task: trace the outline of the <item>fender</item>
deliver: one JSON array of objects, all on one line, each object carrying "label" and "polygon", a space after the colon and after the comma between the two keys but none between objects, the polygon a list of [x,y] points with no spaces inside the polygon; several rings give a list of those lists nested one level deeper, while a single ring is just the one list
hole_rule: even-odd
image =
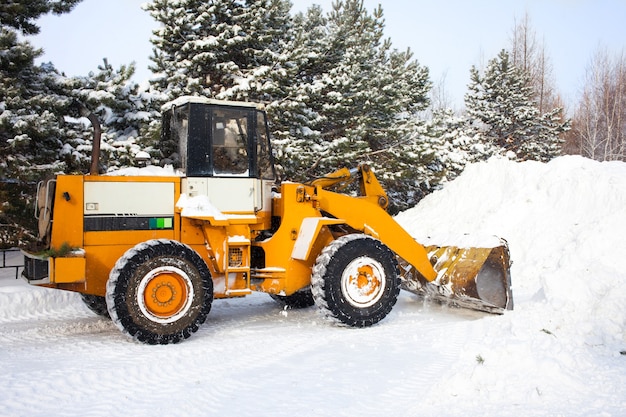
[{"label": "fender", "polygon": [[309,217],[303,219],[296,241],[292,250],[291,257],[295,259],[306,261],[309,257],[314,244],[323,226],[342,224],[346,224],[346,220],[324,217]]}]

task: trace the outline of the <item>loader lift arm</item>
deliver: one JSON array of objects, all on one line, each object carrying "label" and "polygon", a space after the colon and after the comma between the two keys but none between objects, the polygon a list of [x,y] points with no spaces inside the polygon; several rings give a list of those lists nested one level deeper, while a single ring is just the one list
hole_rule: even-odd
[{"label": "loader lift arm", "polygon": [[[510,278],[510,257],[507,243],[499,238],[497,245],[485,247],[430,246],[426,247],[419,243],[386,212],[388,202],[387,195],[368,165],[362,165],[352,170],[345,168],[313,181],[311,185],[316,186],[315,195],[311,197],[322,211],[344,221],[352,228],[379,240],[397,254],[403,272],[404,290],[464,307],[494,313],[501,313],[506,309],[513,309]],[[359,180],[360,196],[356,198],[328,190],[333,187],[341,189],[354,180]]]},{"label": "loader lift arm", "polygon": [[[386,193],[369,166],[363,164],[352,170],[344,168],[314,181],[310,184],[316,186],[316,194],[311,198],[319,204],[319,209],[337,218],[342,219],[351,227],[375,238],[381,241],[399,256],[416,269],[424,277],[430,282],[437,277],[437,273],[431,264],[426,249],[420,244],[387,213],[388,199]],[[327,190],[332,187],[342,187],[355,180],[359,181],[360,196],[357,198]]]}]

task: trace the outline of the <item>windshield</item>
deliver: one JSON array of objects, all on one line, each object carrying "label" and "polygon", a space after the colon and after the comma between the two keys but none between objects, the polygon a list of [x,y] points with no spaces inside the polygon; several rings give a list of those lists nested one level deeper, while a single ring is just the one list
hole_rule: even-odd
[{"label": "windshield", "polygon": [[254,108],[200,103],[188,103],[181,106],[171,108],[163,114],[161,148],[164,156],[163,163],[170,164],[184,172],[188,176],[248,177],[268,179],[275,178],[265,113]]},{"label": "windshield", "polygon": [[212,113],[212,141],[213,163],[213,174],[217,176],[225,175],[248,176],[250,170],[248,153],[250,132],[249,125],[249,114],[240,110],[224,109],[214,109]]}]

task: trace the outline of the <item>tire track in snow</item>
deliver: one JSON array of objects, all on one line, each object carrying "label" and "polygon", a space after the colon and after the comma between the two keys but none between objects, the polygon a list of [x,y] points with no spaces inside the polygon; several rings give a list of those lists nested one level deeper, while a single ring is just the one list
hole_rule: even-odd
[{"label": "tire track in snow", "polygon": [[[457,360],[466,335],[454,328],[456,324],[467,323],[468,317],[455,315],[442,308],[438,311],[424,312],[413,304],[409,304],[414,313],[394,314],[380,324],[368,329],[355,329],[330,326],[306,310],[288,313],[290,317],[297,314],[296,322],[278,325],[276,317],[261,317],[265,324],[251,329],[249,323],[257,321],[257,317],[228,332],[228,325],[220,330],[236,347],[242,337],[246,356],[228,381],[240,386],[237,411],[245,415],[254,415],[259,403],[282,404],[276,409],[272,409],[272,415],[322,415],[329,414],[350,415],[379,415],[386,405],[397,408],[398,393],[407,400],[402,408],[409,410],[420,398],[420,392],[427,391],[443,372]],[[405,348],[393,349],[399,334],[408,335],[402,343],[414,345],[415,357],[395,357]],[[251,339],[256,341],[257,353],[249,350],[247,344]],[[292,328],[300,336],[292,343],[288,340]],[[224,396],[230,393],[230,385],[219,391]],[[225,412],[232,411],[232,405],[228,404],[223,408],[216,408]],[[250,374],[265,375],[257,380],[250,378]],[[294,364],[293,368],[285,369],[285,362]],[[306,344],[302,344],[302,333],[306,334]],[[215,370],[219,372],[227,370],[226,366]],[[456,335],[452,341],[449,332]],[[338,409],[337,404],[347,404]],[[346,355],[352,359],[345,362]],[[263,386],[273,388],[263,390]],[[385,340],[393,341],[386,345]],[[243,379],[236,378],[239,373]],[[273,336],[267,336],[268,330]]]},{"label": "tire track in snow", "polygon": [[[280,339],[289,340],[284,333],[276,335],[267,323],[297,327],[301,324],[299,316],[311,316],[311,312],[290,312],[285,315],[277,305],[268,298],[268,302],[232,303],[224,309],[216,308],[217,323],[207,323],[198,334],[181,345],[160,346],[147,346],[135,343],[120,334],[110,322],[96,317],[79,305],[74,307],[74,316],[58,306],[33,314],[18,315],[7,320],[10,331],[4,325],[0,333],[0,344],[12,349],[3,353],[0,363],[7,372],[0,380],[5,379],[3,385],[10,388],[5,404],[18,404],[22,395],[28,392],[34,399],[25,409],[29,415],[48,415],[48,406],[69,401],[68,392],[74,398],[90,398],[90,401],[78,402],[77,407],[97,415],[104,410],[114,411],[109,404],[117,404],[123,415],[148,415],[147,410],[158,411],[154,406],[162,393],[187,395],[186,390],[198,390],[198,395],[191,410],[223,404],[224,410],[230,409],[233,400],[242,389],[251,392],[257,388],[255,383],[246,383],[246,378],[223,378],[214,383],[215,376],[236,372],[247,373],[250,369],[277,366],[270,358],[286,358],[298,351],[297,342],[285,343]],[[3,366],[20,353],[30,355],[32,368]],[[59,390],[40,390],[33,387],[60,386]],[[259,336],[258,343],[251,339],[257,332]],[[100,394],[92,399],[95,386]],[[110,355],[114,348],[121,355]],[[68,318],[59,317],[61,311]],[[63,416],[63,410],[54,413]],[[178,388],[173,381],[180,381]],[[24,360],[16,360],[17,365]],[[18,394],[12,398],[11,392]],[[78,360],[80,365],[73,364]]]},{"label": "tire track in snow", "polygon": [[[397,349],[391,349],[396,364],[395,371],[391,371],[386,367],[379,381],[379,389],[376,396],[367,397],[352,407],[343,411],[342,415],[350,415],[373,416],[380,415],[381,405],[387,405],[396,410],[403,410],[402,416],[424,416],[424,410],[417,408],[417,404],[423,404],[424,398],[431,395],[433,384],[440,380],[442,375],[446,375],[457,363],[469,336],[468,324],[456,321],[443,323],[439,320],[430,320],[423,317],[421,321],[410,323],[404,323],[396,328],[404,334],[414,332],[412,337],[407,337],[405,344]],[[407,355],[406,344],[410,344],[414,350],[413,354]],[[388,329],[389,333],[395,329]],[[417,335],[426,335],[422,337]]]},{"label": "tire track in snow", "polygon": [[[412,295],[403,294],[389,318],[391,323],[379,327],[380,336],[370,341],[373,349],[380,345],[380,340],[388,339],[394,342],[382,347],[386,350],[386,358],[379,358],[377,373],[372,375],[372,382],[364,387],[369,389],[369,395],[361,396],[349,402],[334,413],[341,415],[380,416],[382,410],[395,410],[404,416],[421,416],[426,415],[423,408],[424,398],[433,395],[433,386],[455,366],[463,352],[465,344],[471,337],[472,321],[482,318],[483,314],[454,309],[418,300]],[[438,407],[435,415],[441,415],[441,407]],[[398,339],[399,333],[405,336]]]}]

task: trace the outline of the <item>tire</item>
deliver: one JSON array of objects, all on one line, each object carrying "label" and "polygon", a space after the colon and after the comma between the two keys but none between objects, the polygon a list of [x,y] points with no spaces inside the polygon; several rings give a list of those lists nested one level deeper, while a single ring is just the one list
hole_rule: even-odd
[{"label": "tire", "polygon": [[354,327],[368,327],[385,318],[395,304],[400,290],[400,281],[398,267],[394,253],[380,241],[365,235],[353,234],[340,237],[324,248],[318,257],[312,271],[312,291],[315,302],[323,315],[338,323]]},{"label": "tire", "polygon": [[128,250],[117,262],[111,272],[107,283],[106,298],[109,313],[113,321],[121,331],[138,341],[150,344],[161,344],[178,343],[193,334],[205,320],[210,310],[213,297],[213,285],[210,273],[204,261],[193,249],[179,242],[164,239],[147,241]]},{"label": "tire", "polygon": [[309,286],[302,289],[291,295],[287,296],[278,295],[274,294],[269,294],[271,298],[288,307],[289,308],[298,309],[310,307],[315,304],[310,286]]},{"label": "tire", "polygon": [[105,297],[95,295],[87,294],[81,294],[81,299],[90,310],[96,314],[105,318],[111,319],[108,311]]}]

